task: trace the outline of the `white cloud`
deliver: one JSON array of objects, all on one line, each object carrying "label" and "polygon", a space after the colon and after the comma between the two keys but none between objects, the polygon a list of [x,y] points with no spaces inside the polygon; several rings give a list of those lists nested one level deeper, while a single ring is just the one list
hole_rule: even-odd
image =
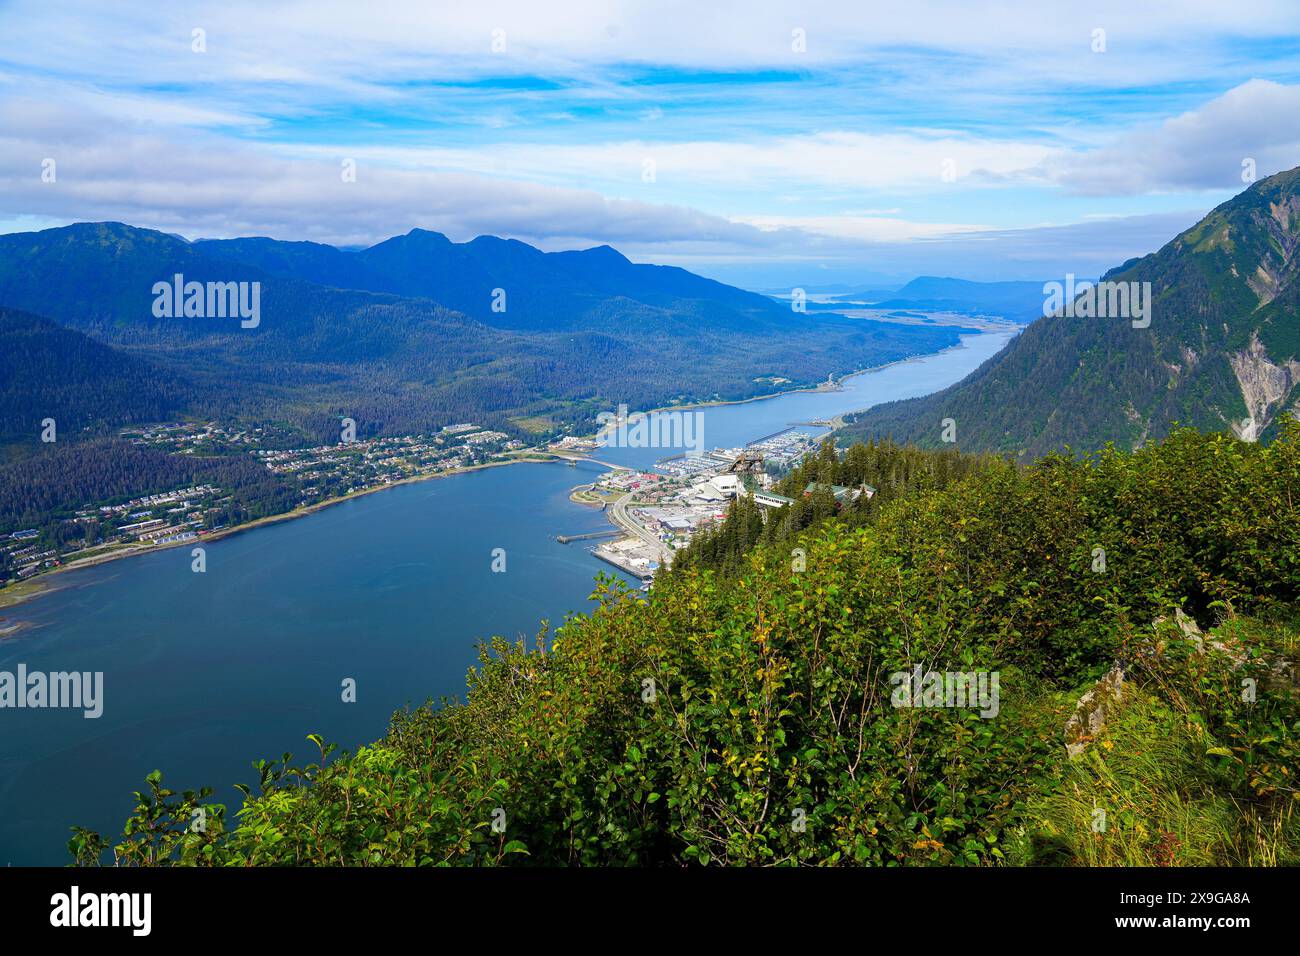
[{"label": "white cloud", "polygon": [[[482,0],[474,3],[325,0],[267,3],[262,0],[233,0],[200,8],[128,1],[111,4],[80,0],[61,3],[57,15],[37,0],[16,0],[0,11],[0,29],[7,38],[6,58],[17,64],[86,71],[108,80],[136,81],[143,63],[151,63],[154,82],[184,82],[199,74],[210,80],[269,78],[289,83],[369,85],[394,78],[494,75],[509,72],[579,75],[601,65],[642,63],[717,69],[849,64],[870,68],[873,53],[919,47],[1003,60],[1010,76],[1055,76],[1111,71],[1108,82],[1125,83],[1137,75],[1193,74],[1207,65],[1190,54],[1208,38],[1270,38],[1297,35],[1296,9],[1289,0],[1254,0],[1248,14],[1219,0],[1096,0],[1084,6],[1008,0],[994,9],[962,0],[937,0],[918,10],[917,4],[864,4],[850,0],[795,7],[782,0],[667,0],[548,5],[529,0]],[[1090,53],[1091,31],[1100,26],[1108,31],[1107,61]],[[195,26],[207,30],[207,53],[192,54],[189,35]],[[506,31],[506,51],[493,54],[490,40],[494,29]],[[795,28],[806,31],[806,52],[795,53],[790,38]]]},{"label": "white cloud", "polygon": [[1044,281],[1073,273],[1079,276],[1097,276],[1131,258],[1153,252],[1203,216],[1204,208],[1186,211],[1042,228],[992,231],[900,242],[791,244],[794,254],[763,259],[755,256],[719,257],[704,249],[683,257],[660,257],[726,281],[754,288],[817,287],[836,282],[861,285],[869,275],[872,281],[901,281],[926,273],[979,280],[1012,279]]},{"label": "white cloud", "polygon": [[[1300,87],[1256,79],[1177,117],[1140,126],[1089,94],[1121,90],[1159,116],[1159,83],[1207,83],[1249,44],[1300,34],[1293,4],[1256,2],[1249,18],[1215,0],[1138,4],[1105,1],[1067,12],[1032,0],[1003,3],[994,13],[965,2],[867,8],[855,3],[815,5],[796,12],[782,2],[546,4],[489,0],[473,3],[231,2],[201,10],[141,3],[105,5],[72,1],[55,15],[20,0],[0,8],[7,72],[0,71],[0,224],[114,218],[193,236],[260,234],[362,245],[420,225],[462,239],[493,232],[555,249],[606,242],[643,257],[702,262],[744,258],[837,263],[934,259],[927,272],[1002,260],[1012,270],[1076,256],[1104,267],[1146,233],[1135,218],[1085,224],[1115,233],[1006,230],[999,208],[1033,209],[1036,220],[1063,221],[1053,197],[1191,192],[1198,203],[1240,188],[1240,162],[1252,156],[1262,174],[1300,163]],[[767,109],[759,92],[733,120],[731,70],[814,76]],[[880,103],[871,123],[835,107],[839,86]],[[674,69],[703,71],[684,93],[634,79]],[[612,105],[625,111],[628,125],[612,131],[587,116]],[[1300,57],[1284,51],[1266,59],[1275,75],[1296,75]],[[1020,122],[1023,106],[1039,103],[1060,125]],[[358,183],[341,182],[338,161],[347,155],[360,161]],[[519,78],[508,98],[473,80]],[[1088,42],[1096,25],[1107,29],[1108,51],[1093,55]],[[1073,111],[1107,114],[1114,126],[1069,121]],[[40,183],[40,162],[58,160],[58,183]],[[507,53],[490,52],[493,28],[507,30]],[[190,30],[207,30],[207,53],[190,50]],[[789,48],[794,27],[807,30],[807,54]],[[655,161],[656,183],[641,182],[646,158]],[[930,114],[913,110],[917,103],[947,106]]]},{"label": "white cloud", "polygon": [[770,232],[779,229],[795,229],[835,238],[876,242],[901,242],[916,239],[942,237],[991,230],[990,226],[969,224],[923,223],[913,222],[897,218],[862,215],[839,216],[741,216],[736,219]]},{"label": "white cloud", "polygon": [[[570,144],[533,143],[513,149],[490,145],[475,149],[428,147],[364,146],[349,153],[394,166],[474,172],[478,174],[556,182],[577,180],[612,185],[641,183],[646,161],[653,161],[656,183],[779,188],[808,184],[857,189],[942,189],[947,169],[956,180],[996,183],[1043,163],[1059,151],[1041,144],[947,134],[897,133],[877,134],[831,131],[744,141],[637,141]],[[300,155],[335,156],[347,152],[348,146],[296,147]]]},{"label": "white cloud", "polygon": [[1195,110],[1124,133],[1105,146],[1076,154],[1057,154],[1038,167],[1044,175],[1078,193],[1089,195],[1135,195],[1152,192],[1243,188],[1243,160],[1254,159],[1258,178],[1300,165],[1300,85],[1285,85],[1263,80],[1253,80],[1236,87]]},{"label": "white cloud", "polygon": [[[58,220],[115,219],[194,237],[260,234],[349,245],[373,242],[417,226],[439,230],[458,240],[485,233],[517,237],[550,247],[600,243],[710,241],[738,247],[767,244],[768,238],[760,229],[685,207],[607,199],[595,191],[498,180],[460,173],[433,173],[360,162],[356,182],[343,182],[340,158],[286,158],[269,149],[203,133],[184,140],[108,122],[105,115],[11,100],[0,103],[0,219],[27,216]],[[42,182],[42,163],[47,157],[56,160],[56,182]]]}]

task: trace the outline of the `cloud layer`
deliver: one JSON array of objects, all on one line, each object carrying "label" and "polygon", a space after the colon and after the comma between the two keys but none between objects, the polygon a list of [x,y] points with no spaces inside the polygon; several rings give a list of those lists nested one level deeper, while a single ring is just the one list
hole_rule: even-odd
[{"label": "cloud layer", "polygon": [[[70,3],[53,13],[20,0],[0,11],[0,228],[113,218],[194,237],[263,234],[356,246],[421,225],[460,239],[493,232],[557,249],[609,242],[640,258],[775,275],[807,270],[1020,276],[1039,265],[1094,272],[1170,238],[1151,231],[1184,222],[1242,188],[1242,163],[1249,159],[1257,176],[1300,164],[1300,17],[1292,3],[1256,3],[1249,17],[1215,3],[1098,4],[1065,13],[1038,3],[1006,3],[993,13],[962,2],[865,10],[854,4],[820,4],[793,16],[782,3],[539,5],[531,3],[232,3],[202,8]],[[47,158],[58,164],[55,182],[41,180]],[[345,159],[356,163],[355,182],[341,175]]]}]

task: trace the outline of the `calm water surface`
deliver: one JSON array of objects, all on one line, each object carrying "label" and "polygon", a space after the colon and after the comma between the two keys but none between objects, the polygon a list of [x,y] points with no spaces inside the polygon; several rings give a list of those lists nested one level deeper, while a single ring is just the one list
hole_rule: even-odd
[{"label": "calm water surface", "polygon": [[[554,536],[608,528],[601,513],[569,502],[568,489],[601,473],[595,465],[520,465],[402,486],[328,508],[311,516],[249,531],[207,544],[207,573],[191,573],[188,548],[177,548],[57,576],[58,590],[6,613],[32,625],[0,645],[0,670],[103,671],[104,716],[86,720],[78,710],[0,710],[0,865],[64,864],[69,824],[78,823],[117,836],[146,773],[162,768],[166,785],[178,790],[210,785],[232,811],[240,802],[232,783],[256,783],[249,761],[290,751],[306,759],[314,748],[304,737],[314,731],[350,749],[381,736],[395,708],[462,693],[478,640],[493,635],[534,637],[543,618],[558,626],[568,612],[587,610],[595,573],[614,571],[579,544],[559,545]],[[737,446],[794,424],[939,390],[965,376],[1007,342],[1008,333],[967,336],[962,348],[853,377],[842,391],[793,394],[766,401],[704,409],[706,446]],[[663,449],[601,449],[601,459],[645,467],[666,453]],[[341,681],[356,680],[357,702],[341,702]],[[506,549],[506,573],[491,571],[494,548]]]}]

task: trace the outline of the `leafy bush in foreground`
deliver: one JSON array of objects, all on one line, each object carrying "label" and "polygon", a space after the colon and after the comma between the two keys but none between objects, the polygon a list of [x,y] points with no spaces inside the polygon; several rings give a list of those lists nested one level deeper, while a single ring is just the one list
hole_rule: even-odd
[{"label": "leafy bush in foreground", "polygon": [[[262,764],[261,792],[248,794],[233,826],[214,808],[198,833],[192,823],[203,796],[169,794],[156,778],[112,855],[121,862],[243,865],[488,864],[718,864],[1293,863],[1297,858],[1295,767],[1300,766],[1300,708],[1294,684],[1300,586],[1300,425],[1292,424],[1267,448],[1186,430],[1131,455],[1108,450],[1085,460],[1052,456],[1029,468],[990,467],[949,488],[907,496],[887,505],[868,528],[827,520],[797,538],[807,569],[797,571],[786,543],[755,549],[732,576],[691,568],[668,577],[646,602],[610,579],[599,582],[597,612],[571,618],[549,639],[544,628],[533,651],[495,639],[470,675],[467,703],[398,712],[385,739],[332,761],[322,741],[320,762],[301,768]],[[972,709],[892,706],[890,674],[921,671],[992,671],[1000,676],[1000,707],[988,720]],[[1127,671],[1125,698],[1104,733],[1078,758],[1067,758],[1062,731],[1080,693],[1118,661]],[[1176,607],[1217,629],[1198,646],[1167,622]],[[100,860],[107,848],[100,836],[78,829],[70,847],[81,864]],[[1091,826],[1094,807],[1109,808],[1104,832]],[[1246,678],[1259,685],[1254,702],[1242,698]]]}]

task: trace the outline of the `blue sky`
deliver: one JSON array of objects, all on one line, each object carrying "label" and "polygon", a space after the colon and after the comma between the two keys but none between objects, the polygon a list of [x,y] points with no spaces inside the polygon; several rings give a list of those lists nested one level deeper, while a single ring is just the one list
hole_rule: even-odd
[{"label": "blue sky", "polygon": [[[1242,163],[1251,160],[1258,176],[1300,165],[1300,3],[1263,1],[1244,9],[1220,2],[776,3],[370,3],[60,4],[0,2],[0,231],[39,228],[79,220],[116,219],[195,237],[257,234],[357,245],[422,226],[463,241],[483,232],[513,236],[552,250],[609,242],[637,260],[675,263],[752,287],[874,282],[927,273],[990,279],[1088,275],[1155,248],[1244,187]],[[339,175],[345,159],[357,166],[354,183]],[[46,159],[55,160],[55,182],[41,181]]]}]

